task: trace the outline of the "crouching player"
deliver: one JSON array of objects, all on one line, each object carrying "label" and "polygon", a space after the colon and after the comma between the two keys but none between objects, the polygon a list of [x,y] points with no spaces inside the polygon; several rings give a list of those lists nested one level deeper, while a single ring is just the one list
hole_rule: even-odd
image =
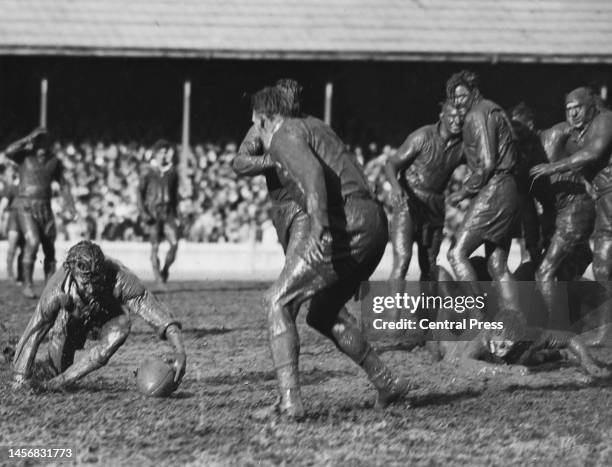
[{"label": "crouching player", "polygon": [[[179,383],[185,372],[186,359],[180,326],[166,306],[159,301],[146,289],[135,275],[118,262],[104,256],[99,246],[89,241],[81,241],[69,249],[63,267],[51,277],[42,294],[32,317],[16,347],[13,362],[15,377],[13,387],[18,388],[26,385],[29,379],[49,390],[65,387],[105,365],[124,342],[129,334],[131,325],[131,314],[137,314],[153,327],[161,338],[170,341],[175,351],[174,363],[175,383]],[[83,348],[88,332],[95,329],[100,329],[99,340],[79,361],[74,361],[75,351]],[[39,351],[40,344],[47,333],[49,336],[47,346]]]}]

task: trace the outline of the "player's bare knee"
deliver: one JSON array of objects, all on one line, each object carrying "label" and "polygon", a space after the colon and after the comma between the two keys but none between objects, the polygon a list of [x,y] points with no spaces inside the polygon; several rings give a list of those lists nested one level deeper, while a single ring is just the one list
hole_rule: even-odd
[{"label": "player's bare knee", "polygon": [[501,280],[508,279],[509,276],[507,268],[505,264],[501,264],[492,257],[489,260],[487,264],[487,270],[491,277],[495,280]]},{"label": "player's bare knee", "polygon": [[447,258],[450,264],[454,267],[462,262],[464,258],[464,256],[460,248],[456,247],[450,248],[447,254]]}]

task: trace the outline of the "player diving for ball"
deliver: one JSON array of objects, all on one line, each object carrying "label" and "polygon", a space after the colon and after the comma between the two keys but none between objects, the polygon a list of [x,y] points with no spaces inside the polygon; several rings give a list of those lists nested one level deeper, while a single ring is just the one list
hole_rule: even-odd
[{"label": "player diving for ball", "polygon": [[295,320],[301,304],[309,300],[307,323],[336,344],[337,348],[362,367],[378,391],[377,404],[383,407],[404,395],[405,386],[386,366],[364,338],[355,320],[343,306],[356,293],[361,281],[368,279],[382,257],[388,238],[386,217],[382,208],[372,198],[364,175],[355,158],[346,151],[346,147],[330,127],[314,117],[291,118],[290,105],[282,91],[271,86],[253,95],[253,122],[259,130],[264,148],[280,169],[281,183],[286,186],[291,196],[307,213],[310,225],[306,235],[299,239],[295,248],[287,251],[284,267],[279,277],[265,294],[264,306],[268,314],[268,329],[273,362],[278,379],[280,399],[267,413],[299,418],[304,415],[298,372],[299,340]]},{"label": "player diving for ball", "polygon": [[[69,249],[63,267],[51,277],[42,293],[35,311],[17,345],[13,359],[14,387],[26,386],[29,380],[51,390],[68,386],[92,372],[104,366],[125,341],[130,333],[132,315],[138,315],[154,328],[161,339],[170,341],[176,353],[172,362],[177,385],[184,375],[186,360],[180,325],[168,308],[146,289],[134,274],[118,262],[104,256],[99,246],[89,241],[81,241]],[[87,335],[92,330],[99,330],[99,339],[75,362],[75,351],[83,348]],[[49,339],[45,348],[39,348],[46,335]]]},{"label": "player diving for ball", "polygon": [[[179,177],[176,165],[176,152],[169,142],[160,139],[151,149],[151,162],[143,167],[137,192],[137,202],[141,218],[145,224],[151,246],[150,258],[155,280],[159,283],[167,282],[169,275],[169,269],[175,260],[178,248],[179,228],[177,211],[179,200]],[[164,238],[168,241],[169,246],[163,267],[160,268],[159,251],[160,243]]]}]

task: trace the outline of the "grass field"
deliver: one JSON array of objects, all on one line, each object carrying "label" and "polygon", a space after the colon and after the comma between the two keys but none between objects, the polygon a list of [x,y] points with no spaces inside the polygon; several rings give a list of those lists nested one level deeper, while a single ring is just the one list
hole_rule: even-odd
[{"label": "grass field", "polygon": [[[2,366],[0,372],[0,447],[72,447],[76,453],[76,464],[109,465],[333,465],[356,466],[391,465],[612,465],[612,387],[609,382],[588,383],[576,368],[562,368],[513,381],[501,376],[485,380],[475,376],[466,378],[454,368],[432,363],[425,350],[385,353],[383,358],[397,371],[416,385],[410,401],[380,412],[372,408],[375,394],[362,372],[325,340],[306,327],[302,315],[298,323],[302,342],[301,372],[308,417],[302,423],[251,421],[249,413],[274,401],[275,381],[267,345],[265,315],[259,302],[266,283],[244,282],[172,282],[160,298],[168,302],[184,324],[184,334],[188,355],[188,370],[182,385],[170,399],[145,399],[136,390],[133,372],[146,355],[164,355],[168,350],[141,321],[135,322],[131,336],[106,367],[84,379],[72,393],[14,393],[10,388],[10,370]],[[0,320],[20,333],[32,313],[35,302],[26,300],[13,285],[0,281]],[[612,359],[610,351],[598,350],[595,355],[610,366]],[[12,465],[4,450],[0,465]]]}]

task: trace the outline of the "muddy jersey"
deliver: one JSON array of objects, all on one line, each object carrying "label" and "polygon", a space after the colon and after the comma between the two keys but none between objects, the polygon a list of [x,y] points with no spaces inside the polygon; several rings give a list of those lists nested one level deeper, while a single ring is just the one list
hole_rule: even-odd
[{"label": "muddy jersey", "polygon": [[[397,161],[402,174],[402,184],[418,196],[420,192],[442,194],[446,187],[456,167],[464,162],[462,147],[460,138],[454,137],[445,139],[440,135],[439,123],[425,126],[411,133],[395,154],[391,158]],[[402,171],[402,165],[408,165]]]},{"label": "muddy jersey", "polygon": [[[105,272],[103,281],[96,289],[96,296],[88,300],[83,299],[77,290],[71,275],[63,268],[59,269],[49,280],[43,291],[33,316],[17,346],[13,363],[14,371],[27,376],[34,361],[38,344],[36,339],[42,339],[46,329],[50,329],[49,338],[50,343],[60,349],[67,342],[81,344],[76,347],[81,348],[90,329],[101,326],[109,320],[122,314],[136,314],[153,327],[161,338],[165,338],[166,329],[173,324],[180,325],[168,308],[146,289],[135,275],[117,261],[107,258],[105,262]],[[64,321],[62,326],[55,325],[58,318]]]},{"label": "muddy jersey", "polygon": [[[577,201],[580,202],[589,198],[583,181],[579,173],[563,172],[554,174],[549,177],[549,185],[551,193],[554,197],[556,209],[560,210]],[[544,147],[549,161],[554,162],[561,160],[568,157],[578,149],[578,143],[576,139],[576,134],[566,122],[562,122],[547,130],[541,131],[540,138]]]},{"label": "muddy jersey", "polygon": [[511,124],[503,109],[491,101],[485,99],[481,99],[473,105],[466,115],[463,130],[463,142],[466,160],[467,164],[471,171],[471,175],[464,185],[469,192],[475,193],[485,186],[496,174],[513,174],[517,160],[517,150]]},{"label": "muddy jersey", "polygon": [[179,186],[179,179],[176,167],[172,167],[164,171],[152,166],[146,166],[140,178],[139,194],[143,209],[153,216],[160,214],[169,214],[176,215],[179,198],[178,192]]},{"label": "muddy jersey", "polygon": [[[351,196],[367,198],[371,198],[367,179],[355,157],[347,151],[346,146],[330,127],[318,119],[309,116],[304,118],[286,119],[272,138],[269,152],[274,161],[280,161],[283,168],[281,172],[281,183],[286,186],[293,199],[312,216],[327,212],[327,208],[343,207],[346,199]],[[320,195],[327,195],[325,199]]]},{"label": "muddy jersey", "polygon": [[52,191],[51,186],[53,181],[59,181],[63,180],[63,166],[60,160],[54,155],[44,155],[40,156],[29,152],[21,151],[9,157],[18,165],[19,181],[17,197],[21,198],[50,200],[52,196]]},{"label": "muddy jersey", "polygon": [[589,150],[593,145],[593,149],[600,151],[600,156],[593,162],[587,165],[583,169],[583,173],[586,180],[592,183],[596,195],[600,195],[612,191],[612,111],[607,110],[603,110],[580,132],[575,132],[571,138],[578,150]]}]

